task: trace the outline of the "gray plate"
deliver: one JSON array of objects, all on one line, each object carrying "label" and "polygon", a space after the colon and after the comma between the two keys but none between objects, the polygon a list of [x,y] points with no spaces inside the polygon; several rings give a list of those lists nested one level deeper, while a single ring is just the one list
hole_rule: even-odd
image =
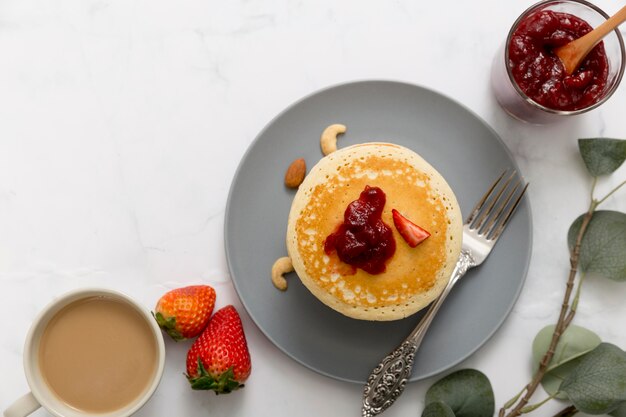
[{"label": "gray plate", "polygon": [[[225,243],[227,260],[235,287],[248,313],[264,334],[283,352],[314,371],[340,380],[363,383],[374,366],[404,338],[420,319],[422,313],[394,322],[369,322],[350,319],[327,307],[310,294],[294,273],[288,276],[289,288],[285,293],[275,290],[270,279],[271,266],[276,259],[286,255],[285,238],[288,214],[295,191],[283,187],[284,172],[292,160],[304,156],[310,169],[321,157],[319,138],[323,129],[333,123],[345,124],[349,131],[337,141],[339,147],[370,141],[387,141],[403,145],[419,153],[443,175],[456,193],[464,216],[470,211],[477,200],[506,167],[517,168],[512,155],[494,131],[474,114],[454,101],[428,89],[404,83],[384,81],[362,81],[332,87],[313,94],[292,105],[270,122],[254,141],[243,158],[234,177],[227,205],[225,223]],[[441,309],[417,354],[411,381],[422,379],[446,370],[474,353],[501,325],[517,298],[526,275],[531,251],[531,216],[526,197],[486,263],[469,272],[453,291]]]}]

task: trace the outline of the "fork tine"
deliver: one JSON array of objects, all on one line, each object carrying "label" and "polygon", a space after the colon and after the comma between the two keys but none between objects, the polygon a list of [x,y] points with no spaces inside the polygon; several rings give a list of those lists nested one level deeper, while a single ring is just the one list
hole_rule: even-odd
[{"label": "fork tine", "polygon": [[491,240],[497,240],[502,232],[505,228],[509,220],[521,201],[522,198],[528,187],[529,183],[526,183],[524,187],[518,197],[509,210],[500,224],[495,230],[492,235]]},{"label": "fork tine", "polygon": [[475,220],[475,224],[470,226],[474,229],[478,230],[482,229],[489,217],[491,215],[496,204],[500,199],[502,195],[509,185],[515,174],[515,171],[512,171],[511,174],[504,183],[493,198],[489,198],[490,202],[487,208],[481,211],[479,217]]},{"label": "fork tine", "polygon": [[493,209],[497,212],[490,216],[489,220],[483,227],[481,232],[485,237],[489,237],[491,233],[495,228],[498,223],[502,218],[502,215],[504,211],[522,183],[518,181],[513,188],[506,196],[502,197],[502,201],[498,203],[497,209]]},{"label": "fork tine", "polygon": [[482,197],[475,206],[470,213],[470,214],[466,220],[465,224],[471,225],[477,215],[478,215],[484,204],[498,184],[507,173],[508,169],[507,168],[500,176],[492,185],[486,193]]}]

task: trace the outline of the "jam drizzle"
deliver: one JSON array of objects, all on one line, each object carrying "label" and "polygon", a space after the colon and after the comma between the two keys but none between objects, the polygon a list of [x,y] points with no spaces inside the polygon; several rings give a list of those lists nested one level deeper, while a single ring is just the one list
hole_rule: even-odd
[{"label": "jam drizzle", "polygon": [[335,231],[326,238],[324,244],[324,251],[329,255],[335,250],[341,261],[354,267],[374,275],[384,272],[386,268],[386,261],[392,257],[396,249],[396,245],[391,228],[383,222],[381,217],[386,200],[386,194],[378,187],[366,186],[357,200],[352,201],[347,207],[344,213],[344,220]]}]

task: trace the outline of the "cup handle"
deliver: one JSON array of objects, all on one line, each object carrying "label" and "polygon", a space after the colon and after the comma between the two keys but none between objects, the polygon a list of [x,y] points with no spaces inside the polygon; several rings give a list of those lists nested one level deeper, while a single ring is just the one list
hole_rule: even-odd
[{"label": "cup handle", "polygon": [[4,417],[24,417],[31,414],[36,410],[42,406],[39,403],[32,394],[33,393],[29,392],[18,399],[8,408],[4,412]]}]

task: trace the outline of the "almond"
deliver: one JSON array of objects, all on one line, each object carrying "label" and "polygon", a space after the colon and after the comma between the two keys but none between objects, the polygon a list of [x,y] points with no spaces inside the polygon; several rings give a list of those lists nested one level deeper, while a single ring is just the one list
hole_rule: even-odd
[{"label": "almond", "polygon": [[285,174],[285,185],[290,188],[297,188],[303,181],[305,177],[306,173],[306,162],[302,157],[293,161],[289,166]]}]

